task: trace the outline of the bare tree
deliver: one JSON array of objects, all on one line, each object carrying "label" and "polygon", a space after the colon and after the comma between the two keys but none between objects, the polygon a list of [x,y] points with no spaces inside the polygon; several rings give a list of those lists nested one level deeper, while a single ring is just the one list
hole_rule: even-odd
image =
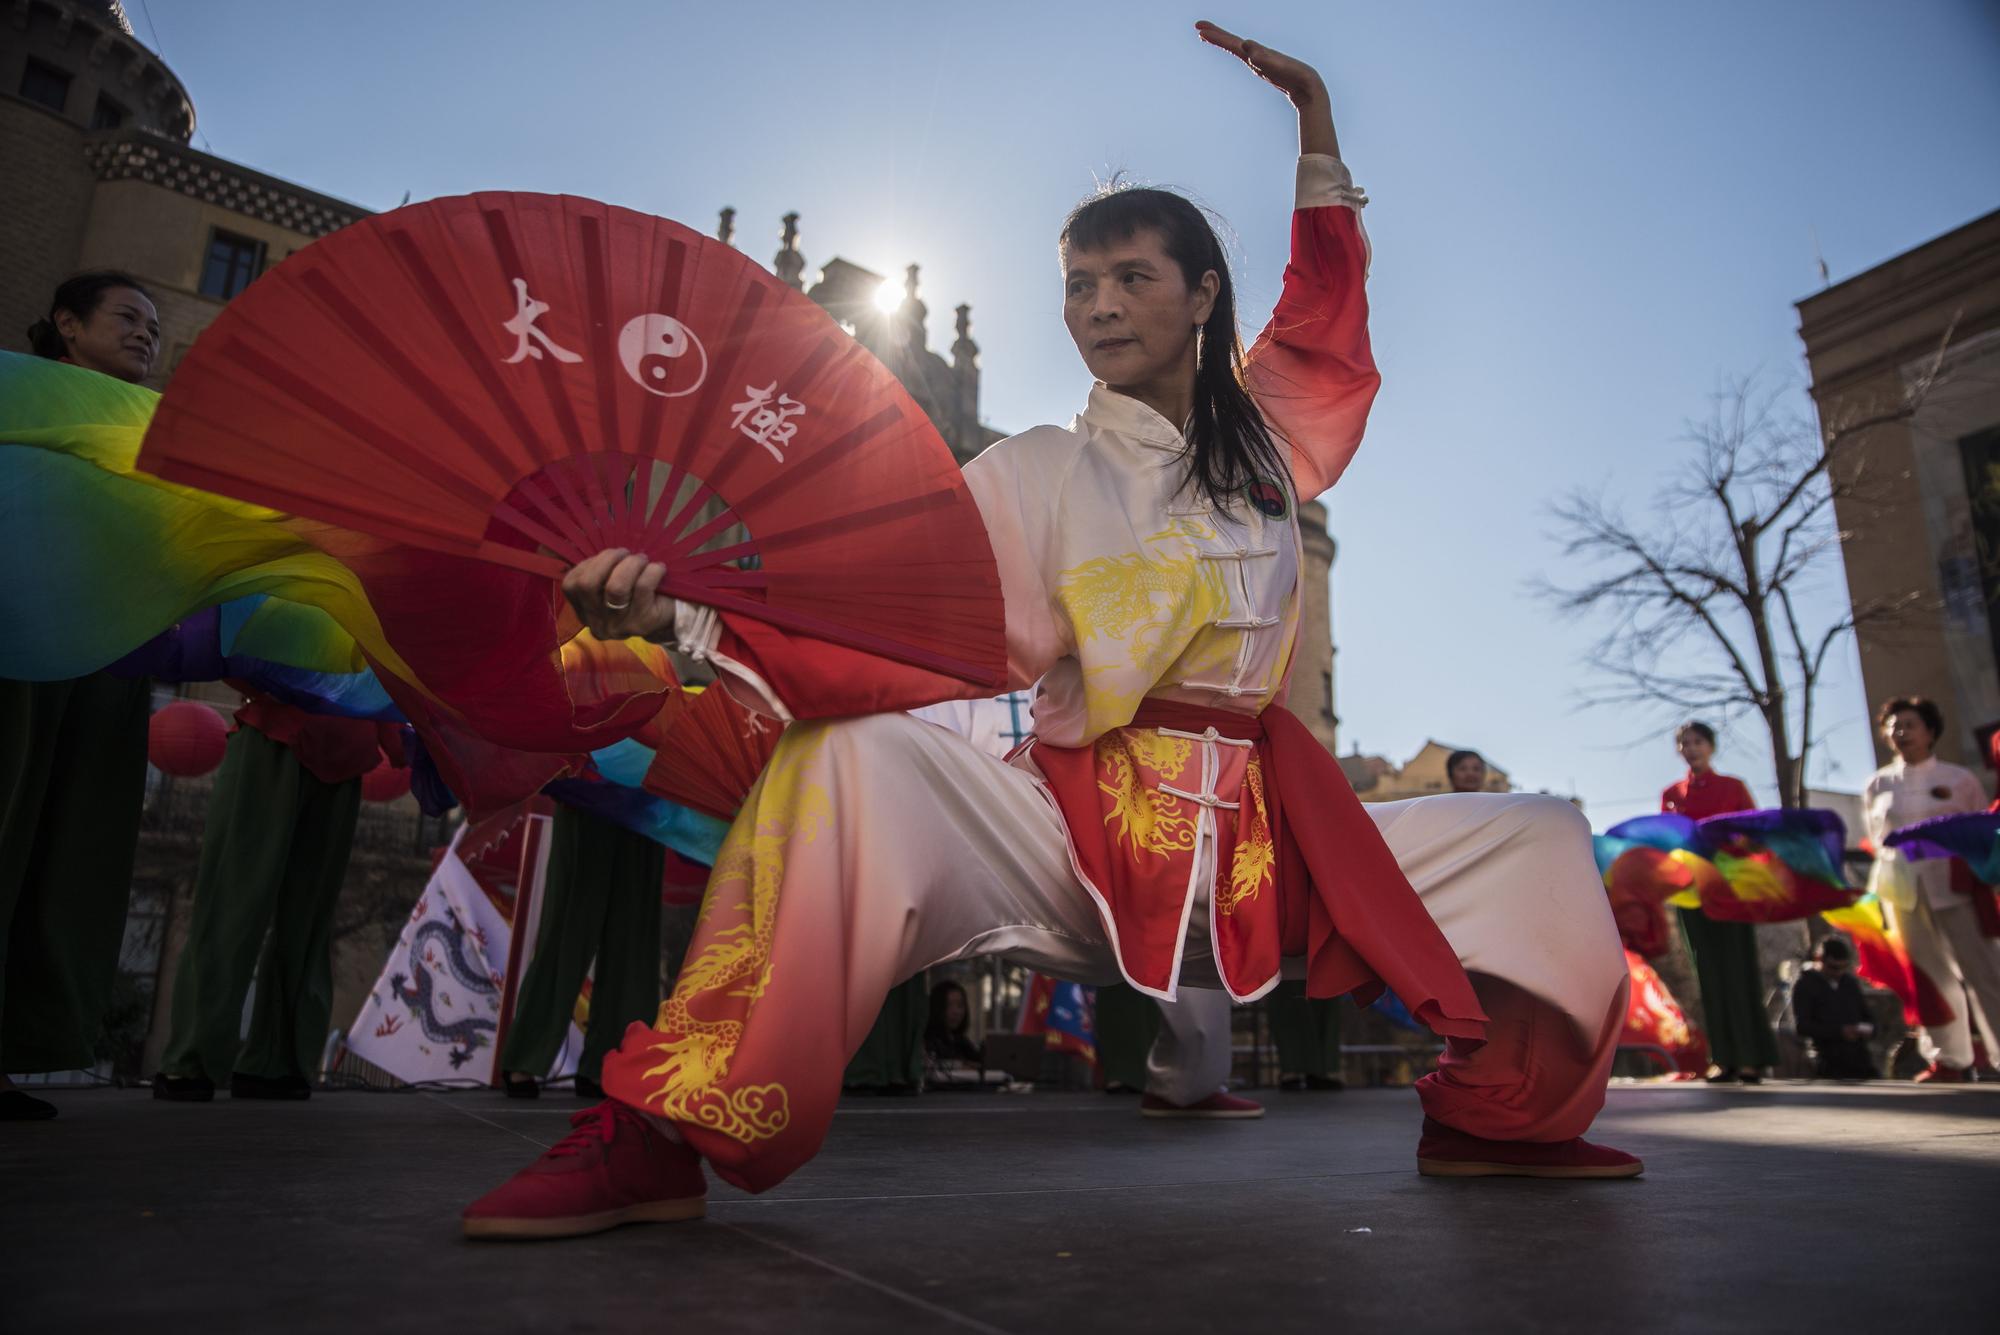
[{"label": "bare tree", "polygon": [[1943,346],[1898,398],[1874,410],[1820,423],[1786,408],[1791,395],[1746,376],[1715,396],[1708,418],[1690,425],[1691,456],[1667,487],[1652,518],[1642,525],[1601,492],[1572,491],[1550,506],[1565,556],[1597,573],[1577,585],[1538,580],[1534,591],[1564,613],[1606,615],[1610,624],[1586,656],[1598,677],[1586,693],[1594,704],[1657,706],[1683,715],[1756,713],[1768,732],[1780,802],[1789,808],[1803,805],[1808,760],[1814,741],[1816,693],[1831,651],[1856,628],[1884,626],[1916,613],[1924,600],[1915,589],[1849,606],[1847,613],[1819,623],[1801,614],[1802,596],[1843,537],[1835,518],[1835,500],[1866,502],[1871,481],[1856,445],[1868,432],[1912,418],[1939,379],[1950,331]]}]

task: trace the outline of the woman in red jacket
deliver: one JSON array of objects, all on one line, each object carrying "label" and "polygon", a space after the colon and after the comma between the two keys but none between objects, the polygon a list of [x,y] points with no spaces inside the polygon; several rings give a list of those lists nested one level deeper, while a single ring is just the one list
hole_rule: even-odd
[{"label": "woman in red jacket", "polygon": [[[1775,1039],[1763,1001],[1763,983],[1754,925],[1713,921],[1698,909],[1681,908],[1678,915],[1695,968],[1714,1066],[1707,1077],[1712,1082],[1761,1083],[1762,1071],[1777,1062]],[[1676,745],[1689,770],[1686,776],[1663,791],[1661,809],[1695,819],[1757,808],[1750,790],[1740,779],[1714,772],[1711,764],[1716,745],[1714,729],[1702,722],[1687,722],[1676,732]]]}]

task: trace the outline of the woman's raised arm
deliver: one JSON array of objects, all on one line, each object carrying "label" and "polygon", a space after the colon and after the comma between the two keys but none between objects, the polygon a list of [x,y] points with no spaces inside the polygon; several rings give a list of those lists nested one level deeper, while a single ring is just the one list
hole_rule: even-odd
[{"label": "woman's raised arm", "polygon": [[1246,384],[1270,427],[1290,446],[1296,492],[1308,500],[1332,486],[1358,447],[1380,379],[1369,342],[1365,285],[1369,249],[1358,216],[1365,199],[1341,161],[1325,82],[1310,65],[1204,22],[1196,26],[1202,40],[1239,58],[1260,77],[1284,93],[1298,112],[1301,151],[1290,257],[1274,317],[1246,356]]},{"label": "woman's raised arm", "polygon": [[1261,78],[1286,95],[1299,115],[1300,154],[1319,154],[1339,158],[1339,148],[1332,118],[1328,91],[1320,74],[1307,63],[1239,36],[1206,21],[1196,23],[1197,35],[1205,42],[1235,56]]}]

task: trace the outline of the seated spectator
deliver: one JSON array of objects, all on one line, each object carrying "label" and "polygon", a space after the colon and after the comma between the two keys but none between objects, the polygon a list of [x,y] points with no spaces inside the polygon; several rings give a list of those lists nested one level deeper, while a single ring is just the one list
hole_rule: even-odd
[{"label": "seated spectator", "polygon": [[930,992],[930,1018],[924,1036],[925,1051],[933,1067],[945,1070],[960,1069],[979,1069],[983,1064],[983,1048],[969,1038],[970,1009],[964,989],[957,982],[941,981]]},{"label": "seated spectator", "polygon": [[1485,791],[1488,780],[1488,766],[1479,752],[1468,750],[1459,750],[1451,753],[1447,758],[1446,767],[1451,793],[1477,793]]},{"label": "seated spectator", "polygon": [[1818,942],[1814,956],[1818,967],[1802,970],[1793,987],[1792,1002],[1798,1034],[1809,1042],[1815,1057],[1815,1076],[1822,1079],[1878,1079],[1868,1042],[1875,1030],[1864,994],[1853,973],[1854,955],[1852,944],[1842,935],[1831,935]]}]

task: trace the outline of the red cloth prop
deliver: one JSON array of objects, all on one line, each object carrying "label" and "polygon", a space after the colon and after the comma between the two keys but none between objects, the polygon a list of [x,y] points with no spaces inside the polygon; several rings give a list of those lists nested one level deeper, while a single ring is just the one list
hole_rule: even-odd
[{"label": "red cloth prop", "polygon": [[148,732],[148,761],[162,772],[177,777],[197,777],[211,773],[219,767],[225,756],[229,728],[215,708],[195,701],[176,700],[151,715]]},{"label": "red cloth prop", "polygon": [[662,712],[662,721],[642,729],[635,740],[655,748],[656,757],[642,783],[646,792],[726,821],[732,820],[775,749],[782,725],[748,712],[719,685],[688,693],[689,705],[676,713]]},{"label": "red cloth prop", "polygon": [[395,766],[385,759],[361,778],[361,789],[363,800],[379,803],[393,802],[408,794],[411,788],[411,774],[408,768]]},{"label": "red cloth prop", "polygon": [[982,522],[948,447],[896,379],[814,303],[730,247],[671,222],[568,196],[493,193],[436,200],[371,217],[297,253],[232,302],[181,363],[150,428],[139,466],[163,477],[452,558],[472,558],[554,581],[566,567],[609,546],[642,551],[669,567],[662,592],[996,691],[1006,685],[1001,586]]},{"label": "red cloth prop", "polygon": [[1640,845],[1619,853],[1606,876],[1607,890],[1623,944],[1645,958],[1657,958],[1671,949],[1672,931],[1666,911],[1667,900],[1690,889],[1702,895],[1705,902],[1727,893],[1727,885],[1713,865],[1703,858]]},{"label": "red cloth prop", "polygon": [[1676,1073],[1687,1078],[1700,1075],[1708,1066],[1708,1047],[1704,1035],[1690,1023],[1659,975],[1635,952],[1627,948],[1625,956],[1631,978],[1630,996],[1621,1042],[1664,1049],[1674,1061]]},{"label": "red cloth prop", "polygon": [[301,765],[323,783],[338,785],[365,776],[387,758],[390,763],[404,764],[400,725],[311,713],[265,695],[252,693],[234,717],[240,725],[253,728],[294,752]]}]

